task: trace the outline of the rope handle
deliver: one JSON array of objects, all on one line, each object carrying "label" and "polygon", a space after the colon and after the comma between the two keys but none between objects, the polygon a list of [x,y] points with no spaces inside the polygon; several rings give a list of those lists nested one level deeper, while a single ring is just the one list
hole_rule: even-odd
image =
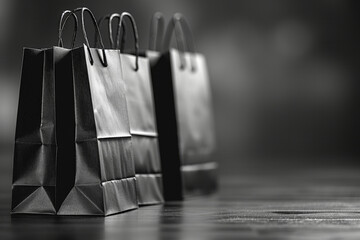
[{"label": "rope handle", "polygon": [[156,12],[153,16],[151,20],[150,26],[149,43],[149,50],[160,51],[161,49],[162,39],[164,34],[165,26],[165,19],[162,13],[160,12]]},{"label": "rope handle", "polygon": [[100,31],[96,19],[94,15],[88,8],[84,7],[80,8],[77,8],[73,10],[74,13],[80,11],[81,13],[81,23],[83,34],[83,38],[84,36],[85,43],[88,48],[89,58],[91,64],[92,66],[94,62],[93,57],[90,50],[90,46],[86,31],[84,18],[85,12],[88,12],[93,22],[94,26],[99,38],[100,45],[102,49],[103,60],[100,56],[99,56],[104,67],[105,66],[106,68],[107,64],[107,60],[105,52],[105,49]]},{"label": "rope handle", "polygon": [[[189,25],[187,21],[184,16],[180,13],[175,13],[172,18],[173,25],[171,26],[179,26],[179,28],[181,28],[182,35],[182,39],[185,51],[187,51],[191,53],[190,57],[190,61],[191,71],[196,71],[197,67],[197,65],[195,56],[196,50],[195,52],[195,47],[193,39],[193,36]],[[164,45],[167,49],[169,49],[171,38],[171,36],[165,36]],[[169,34],[171,34],[171,27],[169,30]]]},{"label": "rope handle", "polygon": [[[110,22],[110,16],[111,16],[110,14],[102,17],[98,20],[98,25],[100,30],[102,26],[102,24],[106,19],[108,22],[108,33],[109,41],[112,49],[113,47],[114,49],[114,43],[112,29],[112,22]],[[123,25],[121,30],[123,35],[122,40],[120,47],[120,49],[123,49],[125,41],[126,32],[125,25]],[[98,36],[95,32],[95,45],[97,45],[98,41]],[[120,15],[118,14],[116,15],[119,15],[118,19],[120,19]],[[116,35],[121,34],[117,32]]]},{"label": "rope handle", "polygon": [[[134,36],[134,40],[135,56],[136,56],[135,61],[135,69],[133,70],[137,71],[139,68],[139,62],[138,64],[139,58],[139,47],[138,36],[138,32],[135,20],[133,16],[129,13],[127,12],[123,12],[120,16],[117,14],[116,13],[111,15],[110,18],[109,22],[109,26],[111,26],[113,18],[120,18],[119,21],[118,29],[117,32],[115,49],[119,49],[119,46],[123,48],[123,44],[120,46],[120,31],[123,26],[124,18],[127,17],[130,21],[132,28]],[[121,51],[124,50],[120,48]],[[124,44],[124,41],[122,41],[123,42]]]},{"label": "rope handle", "polygon": [[58,27],[58,45],[59,47],[63,47],[63,41],[62,36],[63,30],[70,16],[72,16],[74,19],[74,30],[73,35],[71,48],[74,48],[74,46],[77,34],[78,26],[78,20],[77,16],[73,12],[69,10],[65,10],[61,15]]}]

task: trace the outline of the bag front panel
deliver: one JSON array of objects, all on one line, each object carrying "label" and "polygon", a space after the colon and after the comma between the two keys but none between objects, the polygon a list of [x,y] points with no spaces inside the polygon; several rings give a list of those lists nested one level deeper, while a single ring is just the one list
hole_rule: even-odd
[{"label": "bag front panel", "polygon": [[[74,136],[73,141],[69,140],[69,147],[73,143],[74,153],[73,160],[75,172],[75,179],[60,208],[58,214],[63,215],[72,215],[73,210],[77,209],[73,214],[80,215],[108,215],[110,208],[112,214],[137,207],[137,200],[130,203],[124,199],[136,199],[135,181],[131,184],[126,183],[122,180],[129,179],[135,180],[134,165],[132,160],[131,149],[130,126],[129,128],[123,82],[121,84],[121,72],[119,68],[119,57],[116,51],[106,51],[108,64],[106,68],[101,62],[96,49],[90,49],[95,63],[90,64],[87,46],[71,50],[73,75],[74,111]],[[117,190],[124,189],[121,196],[115,194]]]},{"label": "bag front panel", "polygon": [[145,58],[139,56],[139,69],[135,71],[135,56],[124,54],[120,54],[121,58],[121,64],[124,78],[129,115],[130,125],[130,130],[131,134],[156,137],[157,135],[154,105],[150,76],[149,61]]},{"label": "bag front panel", "polygon": [[[161,182],[161,167],[155,116],[154,101],[152,90],[149,62],[148,58],[138,57],[138,70],[135,69],[135,65],[136,57],[128,54],[120,54],[122,67],[126,90],[127,103],[129,114],[130,128],[130,132],[132,136],[133,152],[135,167],[135,172],[138,179],[143,181],[137,181],[138,185],[139,204],[154,204],[162,201],[158,193],[162,191]],[[159,174],[156,179],[147,177],[154,174]],[[149,179],[146,184],[143,178]],[[144,191],[147,185],[148,190]]]},{"label": "bag front panel", "polygon": [[[214,149],[214,129],[210,90],[207,72],[206,64],[203,56],[199,54],[195,54],[185,53],[184,56],[186,65],[182,70],[180,67],[180,53],[173,48],[170,52],[171,56],[174,86],[174,91],[179,132],[179,136],[182,161],[184,165],[206,162],[210,160],[210,156]],[[195,70],[191,70],[192,61],[196,68]]]},{"label": "bag front panel", "polygon": [[[108,66],[104,67],[99,56],[102,56],[102,52],[95,49],[91,49],[94,61],[93,65],[88,61],[86,61],[93,108],[93,113],[95,118],[97,138],[113,138],[130,137],[130,130],[128,113],[125,93],[125,89],[119,54],[119,50],[106,50],[106,55]],[[85,54],[85,59],[89,58],[88,52],[84,46]]]},{"label": "bag front panel", "polygon": [[[91,49],[94,61],[93,66],[87,60],[87,67],[93,110],[96,126],[97,140],[99,151],[99,160],[101,172],[101,182],[126,178],[135,177],[134,165],[132,155],[132,147],[129,121],[127,105],[125,93],[125,86],[122,73],[119,52],[118,50],[106,50],[107,66],[103,65],[99,56],[103,55],[95,49]],[[85,58],[88,59],[88,51],[84,46]]]},{"label": "bag front panel", "polygon": [[144,174],[161,173],[161,166],[159,149],[158,138],[134,135],[132,137],[133,151],[133,155],[135,166],[135,170],[136,174]]}]

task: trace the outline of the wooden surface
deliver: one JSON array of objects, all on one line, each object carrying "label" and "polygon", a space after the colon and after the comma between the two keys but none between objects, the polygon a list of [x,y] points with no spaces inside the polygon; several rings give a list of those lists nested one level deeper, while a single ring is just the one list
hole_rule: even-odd
[{"label": "wooden surface", "polygon": [[141,209],[107,217],[87,217],[9,216],[9,173],[2,174],[2,193],[0,199],[0,239],[98,239],[196,239],[286,239],[360,239],[360,169],[353,168],[341,169],[316,169],[281,171],[276,173],[269,171],[255,172],[221,177],[220,190],[217,195],[161,205],[144,207]]}]

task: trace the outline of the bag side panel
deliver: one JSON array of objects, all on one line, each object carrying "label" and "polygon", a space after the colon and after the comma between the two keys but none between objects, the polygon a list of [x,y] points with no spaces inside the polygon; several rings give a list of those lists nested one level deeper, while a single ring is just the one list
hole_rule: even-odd
[{"label": "bag side panel", "polygon": [[56,125],[57,155],[57,159],[56,180],[57,184],[56,193],[56,206],[58,210],[74,185],[75,181],[75,134],[75,121],[74,98],[72,59],[71,50],[62,48],[54,48],[55,73],[56,83],[55,81],[56,108]]},{"label": "bag side panel", "polygon": [[182,180],[180,170],[181,163],[180,162],[180,153],[178,135],[178,129],[175,108],[174,96],[171,65],[169,53],[164,53],[151,68],[152,85],[154,97],[158,136],[163,182],[164,197],[166,201],[177,200],[183,200],[183,193]]},{"label": "bag side panel", "polygon": [[[182,166],[181,168],[183,179],[184,188],[187,195],[200,194],[206,194],[214,191],[217,185],[216,180],[217,165],[212,158],[215,146],[214,128],[210,88],[206,64],[204,57],[200,54],[181,53],[175,49],[171,49],[171,55],[174,86],[177,117],[178,121]],[[184,54],[183,56],[187,64],[184,69],[180,69],[179,54]],[[195,71],[191,69],[191,63],[196,65]]]},{"label": "bag side panel", "polygon": [[56,158],[55,133],[54,128],[55,124],[54,105],[54,95],[53,54],[52,49],[40,50],[24,48],[24,52],[20,90],[14,155],[12,205],[12,213],[55,214],[55,164]]}]

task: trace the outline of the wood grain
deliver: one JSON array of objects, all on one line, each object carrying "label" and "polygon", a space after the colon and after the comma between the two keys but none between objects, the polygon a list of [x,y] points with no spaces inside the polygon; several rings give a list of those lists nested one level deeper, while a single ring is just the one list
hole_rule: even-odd
[{"label": "wood grain", "polygon": [[2,178],[0,204],[0,239],[98,239],[238,239],[360,239],[360,170],[352,168],[341,169],[310,169],[279,171],[257,171],[228,176],[221,176],[220,191],[216,195],[190,199],[183,202],[174,202],[163,205],[148,206],[141,209],[107,217],[66,217],[34,216],[9,216],[10,190],[9,186],[10,182],[9,174],[3,173]]}]

